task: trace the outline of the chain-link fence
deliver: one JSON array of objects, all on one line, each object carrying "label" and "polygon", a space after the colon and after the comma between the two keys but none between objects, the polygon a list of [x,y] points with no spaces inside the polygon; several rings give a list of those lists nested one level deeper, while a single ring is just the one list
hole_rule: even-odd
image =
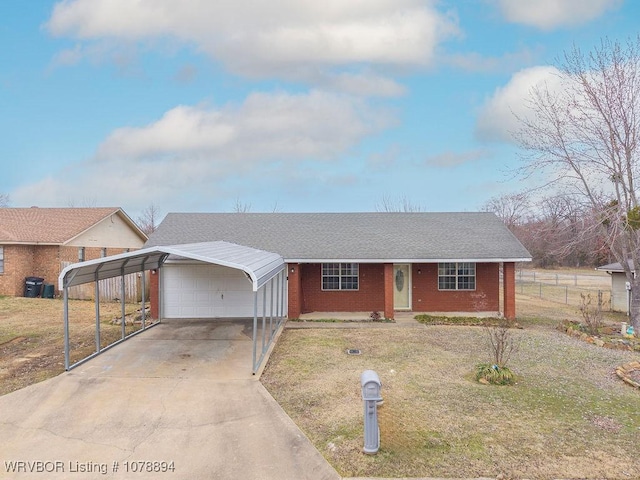
[{"label": "chain-link fence", "polygon": [[603,310],[611,310],[611,296],[610,277],[604,275],[554,272],[530,270],[521,269],[516,272],[516,292],[522,294],[564,304],[578,306],[582,305],[582,296],[590,295],[592,304],[600,303]]}]

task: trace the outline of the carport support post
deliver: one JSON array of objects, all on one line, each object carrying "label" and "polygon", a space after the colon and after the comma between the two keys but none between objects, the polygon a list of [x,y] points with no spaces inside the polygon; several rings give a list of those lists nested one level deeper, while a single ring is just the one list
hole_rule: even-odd
[{"label": "carport support post", "polygon": [[269,329],[270,333],[269,337],[270,341],[273,335],[273,312],[274,292],[273,288],[274,286],[274,277],[270,281],[270,316]]},{"label": "carport support post", "polygon": [[264,285],[262,286],[263,294],[263,304],[262,327],[262,353],[264,353],[266,349],[265,347],[266,343],[266,286]]},{"label": "carport support post", "polygon": [[96,352],[100,352],[101,347],[100,332],[100,310],[99,299],[100,295],[99,282],[98,271],[100,266],[96,269],[95,276],[95,322],[96,322],[95,329]]},{"label": "carport support post", "polygon": [[125,307],[125,268],[128,261],[127,259],[121,266],[121,317],[122,315],[121,321],[121,325],[122,339],[126,338],[126,330]]},{"label": "carport support post", "polygon": [[286,314],[285,313],[285,308],[287,300],[287,290],[286,288],[287,284],[287,280],[285,271],[284,269],[281,273],[282,286],[280,294],[281,296],[281,315],[280,322],[282,322]]},{"label": "carport support post", "polygon": [[254,292],[254,306],[253,329],[253,351],[252,356],[253,362],[252,366],[253,374],[257,373],[256,372],[256,359],[257,337],[257,291]]},{"label": "carport support post", "polygon": [[68,286],[65,278],[63,289],[63,306],[64,328],[64,340],[65,362],[65,370],[69,371],[70,360],[70,356],[69,349],[70,351],[69,340],[69,322],[68,299]]},{"label": "carport support post", "polygon": [[120,298],[121,304],[121,327],[122,339],[124,339],[126,335],[125,312],[125,301],[124,297],[125,293],[125,279],[124,274],[121,277],[121,300]]},{"label": "carport support post", "polygon": [[146,277],[145,264],[148,257],[147,257],[142,261],[141,268],[141,300],[142,306],[141,317],[142,329],[144,330],[146,326],[145,324],[146,316],[146,300],[145,296],[146,284]]},{"label": "carport support post", "polygon": [[276,330],[280,325],[280,273],[276,278]]}]

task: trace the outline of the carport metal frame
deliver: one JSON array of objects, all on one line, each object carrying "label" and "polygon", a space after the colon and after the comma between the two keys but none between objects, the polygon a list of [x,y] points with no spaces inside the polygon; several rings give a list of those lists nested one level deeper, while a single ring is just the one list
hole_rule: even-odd
[{"label": "carport metal frame", "polygon": [[[135,335],[161,322],[162,316],[162,268],[170,255],[243,270],[252,285],[253,297],[253,334],[252,373],[256,374],[284,321],[286,294],[286,264],[280,255],[226,242],[219,241],[169,246],[158,246],[89,261],[73,264],[65,268],[59,276],[59,289],[63,291],[64,306],[63,310],[64,324],[65,367],[68,371]],[[68,291],[70,287],[95,281],[95,300],[96,322],[95,330],[96,352],[77,362],[70,364],[70,353]],[[133,273],[143,273],[147,270],[156,270],[160,277],[158,290],[160,310],[158,322],[147,327],[145,312],[145,276],[142,274],[142,328],[126,336],[124,292],[125,288],[125,275]],[[101,349],[100,340],[99,303],[100,297],[99,280],[121,276],[122,300],[122,338]],[[260,355],[257,350],[258,312],[258,292],[262,290],[262,334]],[[271,286],[269,309],[269,334],[267,339],[266,313],[267,309],[266,284]],[[274,287],[276,292],[274,313]]]}]

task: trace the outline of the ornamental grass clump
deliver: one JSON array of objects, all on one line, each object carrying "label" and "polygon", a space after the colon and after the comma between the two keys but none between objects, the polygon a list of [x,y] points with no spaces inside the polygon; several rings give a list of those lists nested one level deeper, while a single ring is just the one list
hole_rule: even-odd
[{"label": "ornamental grass clump", "polygon": [[489,363],[481,363],[476,366],[476,380],[482,383],[486,383],[496,385],[511,385],[515,383],[515,375],[507,365],[513,354],[517,352],[520,343],[513,336],[508,321],[504,320],[498,325],[485,325],[487,343],[492,361]]},{"label": "ornamental grass clump", "polygon": [[515,374],[507,367],[501,367],[496,364],[481,363],[476,366],[476,380],[482,383],[486,383],[496,385],[511,385],[515,383]]}]

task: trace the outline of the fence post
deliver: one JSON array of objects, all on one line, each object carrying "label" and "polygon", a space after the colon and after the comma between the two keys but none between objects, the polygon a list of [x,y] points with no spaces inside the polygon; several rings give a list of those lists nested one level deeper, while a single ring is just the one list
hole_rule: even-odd
[{"label": "fence post", "polygon": [[598,307],[600,311],[602,308],[602,291],[600,290],[598,290]]},{"label": "fence post", "polygon": [[536,278],[536,273],[534,269],[533,274],[533,280],[534,284],[536,280],[535,276]]},{"label": "fence post", "polygon": [[565,285],[565,304],[568,304],[568,287],[569,286]]},{"label": "fence post", "polygon": [[558,274],[555,274],[555,283],[557,287],[558,284]]}]

